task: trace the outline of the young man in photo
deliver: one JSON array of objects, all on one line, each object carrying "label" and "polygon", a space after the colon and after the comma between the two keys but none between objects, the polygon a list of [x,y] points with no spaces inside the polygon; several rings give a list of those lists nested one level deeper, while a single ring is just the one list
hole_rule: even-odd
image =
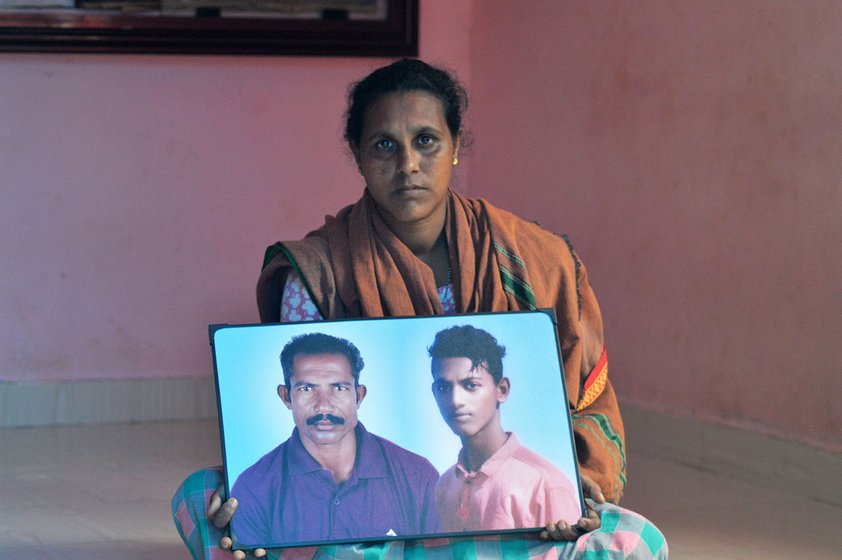
[{"label": "young man in photo", "polygon": [[438,333],[429,351],[433,379],[432,390],[443,418],[462,443],[457,462],[440,477],[436,489],[436,502],[444,530],[448,532],[537,528],[559,520],[574,523],[583,515],[575,486],[564,473],[549,461],[523,445],[514,433],[504,431],[501,424],[500,407],[509,397],[512,382],[503,375],[502,360],[505,350],[489,332],[467,325],[451,327]]}]

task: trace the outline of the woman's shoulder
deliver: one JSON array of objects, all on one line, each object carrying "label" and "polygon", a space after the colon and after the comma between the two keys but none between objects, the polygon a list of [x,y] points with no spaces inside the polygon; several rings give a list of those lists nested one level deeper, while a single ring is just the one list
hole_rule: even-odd
[{"label": "woman's shoulder", "polygon": [[525,218],[511,211],[498,206],[481,197],[473,198],[456,195],[465,207],[481,221],[486,219],[493,235],[497,231],[501,232],[523,233],[536,236],[554,242],[561,241],[561,237],[545,228],[538,221]]},{"label": "woman's shoulder", "polygon": [[467,207],[475,216],[479,226],[487,229],[497,251],[508,251],[521,258],[538,258],[545,260],[552,256],[554,260],[561,259],[565,265],[573,265],[577,259],[567,235],[560,235],[547,229],[537,221],[524,218],[511,211],[498,207],[483,198],[463,198]]},{"label": "woman's shoulder", "polygon": [[257,284],[257,299],[260,316],[263,322],[278,322],[281,308],[282,291],[287,278],[293,273],[311,286],[325,287],[333,285],[330,281],[331,275],[330,253],[326,239],[309,235],[302,240],[276,243],[266,249],[262,268]]}]

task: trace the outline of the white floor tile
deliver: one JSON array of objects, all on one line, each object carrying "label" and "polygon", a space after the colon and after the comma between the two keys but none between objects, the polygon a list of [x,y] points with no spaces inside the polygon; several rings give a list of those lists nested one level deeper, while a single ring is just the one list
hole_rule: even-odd
[{"label": "white floor tile", "polygon": [[[0,560],[106,559],[135,560],[160,559],[189,560],[170,518],[169,501],[180,482],[195,469],[220,463],[218,433],[215,421],[48,428],[0,428],[0,478]],[[842,508],[810,498],[811,491],[752,483],[702,471],[696,461],[671,461],[638,447],[629,461],[629,482],[622,505],[646,515],[660,527],[669,541],[672,558],[680,560],[715,559],[837,559],[842,548]],[[828,464],[842,463],[837,456],[822,458]]]}]

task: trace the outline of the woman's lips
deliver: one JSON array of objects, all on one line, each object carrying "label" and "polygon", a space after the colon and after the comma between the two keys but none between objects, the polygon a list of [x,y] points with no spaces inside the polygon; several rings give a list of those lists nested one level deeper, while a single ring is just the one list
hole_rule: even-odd
[{"label": "woman's lips", "polygon": [[400,193],[420,191],[427,190],[423,186],[419,185],[411,184],[404,185],[398,185],[395,190],[395,192]]}]

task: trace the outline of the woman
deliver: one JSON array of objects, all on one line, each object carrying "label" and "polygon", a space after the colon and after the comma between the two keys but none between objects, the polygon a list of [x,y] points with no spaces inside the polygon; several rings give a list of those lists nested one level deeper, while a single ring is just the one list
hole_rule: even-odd
[{"label": "woman", "polygon": [[[666,543],[658,530],[642,517],[608,503],[619,501],[625,480],[623,427],[613,389],[607,378],[607,360],[603,344],[601,315],[583,266],[566,241],[481,200],[465,199],[448,188],[462,142],[461,118],[468,102],[464,90],[448,73],[410,58],[378,69],[351,88],[345,136],[366,185],[362,198],[300,241],[279,243],[268,249],[256,292],[262,322],[327,318],[401,316],[554,308],[559,320],[559,336],[584,488],[590,513],[574,525],[549,520],[539,539],[503,537],[482,540],[482,556],[520,554],[525,556],[582,557],[609,549],[642,558],[666,557]],[[222,503],[220,470],[205,470],[190,476],[172,501],[176,524],[195,558],[219,558],[216,544],[237,506],[232,500]],[[475,549],[472,539],[451,540],[444,546],[441,539],[309,550],[309,555],[433,554],[451,555],[450,547]],[[205,498],[217,487],[209,504]],[[222,546],[231,547],[226,536]]]}]

